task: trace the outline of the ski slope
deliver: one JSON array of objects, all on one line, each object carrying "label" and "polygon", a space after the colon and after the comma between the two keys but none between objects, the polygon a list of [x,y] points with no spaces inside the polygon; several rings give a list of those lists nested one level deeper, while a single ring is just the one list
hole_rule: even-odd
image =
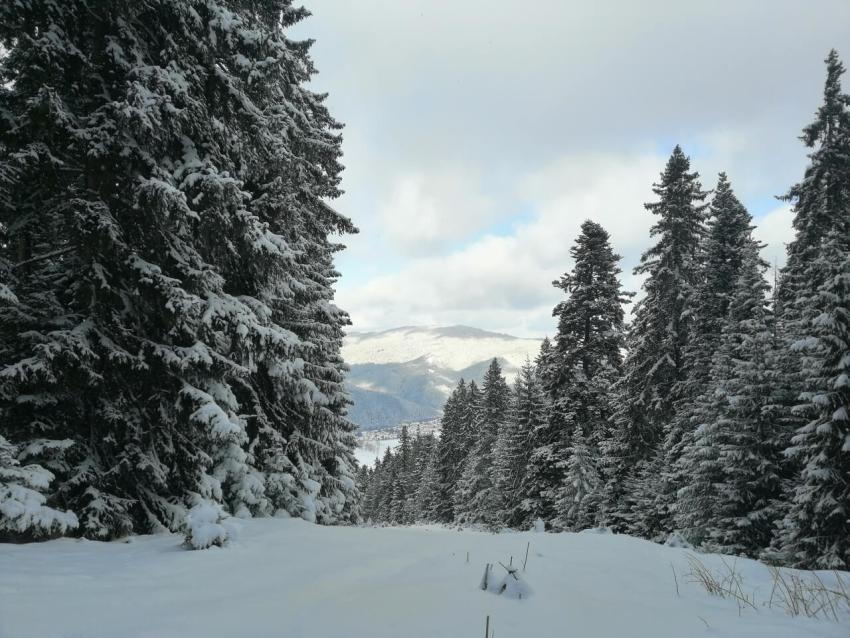
[{"label": "ski slope", "polygon": [[[435,528],[329,528],[291,519],[242,520],[239,539],[227,547],[201,551],[184,551],[178,535],[157,535],[109,543],[69,539],[26,545],[0,545],[0,638],[193,637],[314,638],[482,637],[487,615],[496,638],[682,638],[706,636],[712,638],[846,638],[850,633],[850,618],[842,611],[842,622],[790,617],[777,608],[740,609],[734,601],[711,597],[687,578],[687,552],[627,537],[597,534],[486,533]],[[530,549],[524,580],[529,592],[521,601],[479,589],[485,562],[521,562],[528,542]],[[741,559],[737,563],[747,588],[766,601],[772,582],[764,565]],[[700,556],[708,566],[720,568],[721,556]],[[678,593],[672,570],[678,573]]]}]

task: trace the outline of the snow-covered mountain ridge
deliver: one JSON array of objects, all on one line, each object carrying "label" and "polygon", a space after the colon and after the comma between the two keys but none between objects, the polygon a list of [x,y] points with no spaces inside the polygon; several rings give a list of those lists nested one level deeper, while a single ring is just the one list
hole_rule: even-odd
[{"label": "snow-covered mountain ridge", "polygon": [[371,363],[375,364],[402,363],[424,358],[427,363],[437,368],[459,371],[495,357],[506,360],[514,368],[519,368],[527,356],[534,357],[539,349],[540,339],[514,337],[510,335],[491,332],[465,326],[445,327],[401,327],[379,332],[363,333],[350,333],[344,341],[343,354],[349,364]]},{"label": "snow-covered mountain ridge", "polygon": [[435,327],[406,326],[378,332],[351,332],[344,341],[342,353],[351,370],[347,380],[354,402],[350,413],[353,421],[365,430],[393,426],[406,421],[421,421],[436,418],[447,395],[460,378],[480,380],[486,367],[493,358],[498,358],[507,377],[511,381],[527,357],[533,359],[539,350],[541,339],[522,338],[465,326]]}]

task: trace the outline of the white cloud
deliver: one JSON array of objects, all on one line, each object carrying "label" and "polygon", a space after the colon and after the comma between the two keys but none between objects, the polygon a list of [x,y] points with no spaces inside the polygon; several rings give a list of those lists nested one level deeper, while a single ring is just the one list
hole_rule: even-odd
[{"label": "white cloud", "polygon": [[431,253],[448,243],[468,237],[472,233],[495,223],[500,217],[493,198],[482,192],[480,174],[462,166],[455,166],[427,172],[406,172],[391,177],[392,185],[380,208],[381,230],[396,249],[411,255],[422,255]]},{"label": "white cloud", "polygon": [[[622,279],[625,289],[638,292],[642,281],[632,274],[632,269],[652,240],[648,234],[655,217],[645,210],[642,203],[655,200],[651,188],[668,158],[646,153],[631,158],[599,155],[566,156],[534,174],[518,179],[518,194],[536,213],[532,220],[518,227],[511,236],[486,236],[446,256],[424,256],[409,260],[399,271],[372,278],[363,285],[342,290],[340,303],[351,312],[357,331],[399,325],[445,325],[461,323],[528,336],[538,336],[555,330],[551,312],[561,295],[550,283],[573,264],[569,252],[585,218],[595,220],[609,231],[613,247],[621,255]],[[789,207],[783,206],[757,219],[757,238],[768,245],[762,254],[771,262],[784,260],[784,243],[792,238]]]},{"label": "white cloud", "polygon": [[550,283],[571,265],[569,251],[583,221],[589,218],[599,222],[610,231],[614,247],[624,256],[625,284],[636,284],[630,274],[631,267],[649,240],[650,217],[641,204],[651,198],[651,186],[664,162],[662,157],[645,155],[633,158],[597,156],[566,157],[541,171],[519,180],[519,196],[529,202],[536,214],[533,220],[519,226],[511,236],[488,235],[446,256],[429,256],[412,259],[398,272],[375,277],[362,286],[342,291],[339,302],[351,312],[356,328],[361,330],[400,324],[467,323],[488,328],[504,327],[519,334],[539,334],[548,330],[551,323],[551,309],[560,297]]},{"label": "white cloud", "polygon": [[[629,273],[648,242],[651,217],[642,208],[673,144],[680,142],[710,189],[719,170],[727,171],[737,194],[761,217],[759,237],[772,243],[765,258],[784,257],[778,245],[789,239],[789,217],[770,200],[801,176],[806,153],[796,136],[818,107],[823,85],[823,58],[832,45],[850,57],[850,2],[826,0],[818,12],[800,0],[774,0],[767,12],[761,4],[724,0],[706,2],[541,0],[526,8],[508,0],[361,0],[304,0],[314,14],[298,28],[301,36],[315,38],[316,90],[327,91],[330,111],[345,124],[345,196],[337,205],[360,226],[362,234],[346,241],[353,247],[337,257],[342,275],[338,298],[361,329],[418,323],[440,324],[461,323],[528,335],[551,331],[550,311],[558,296],[549,283],[570,265],[568,252],[583,218],[592,217],[609,229],[615,247],[623,256],[624,286],[635,291],[640,282]],[[480,237],[497,225],[497,234]]]},{"label": "white cloud", "polygon": [[786,204],[754,220],[757,227],[754,234],[757,239],[766,245],[762,252],[762,257],[772,265],[780,268],[785,264],[786,258],[785,246],[794,238],[794,230],[792,224],[793,216],[790,205]]}]

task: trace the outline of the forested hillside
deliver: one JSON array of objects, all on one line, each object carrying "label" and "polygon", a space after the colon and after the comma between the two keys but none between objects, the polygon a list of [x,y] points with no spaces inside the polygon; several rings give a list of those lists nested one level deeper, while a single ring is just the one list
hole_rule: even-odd
[{"label": "forested hillside", "polygon": [[663,542],[675,532],[687,541],[710,551],[759,557],[805,568],[846,569],[850,566],[850,214],[850,97],[840,88],[844,67],[834,50],[828,56],[823,102],[801,139],[811,152],[805,174],[783,197],[792,204],[796,237],[787,247],[788,261],[779,273],[771,273],[753,236],[753,219],[736,196],[730,178],[721,172],[712,191],[706,191],[683,150],[676,146],[653,189],[656,199],[644,206],[657,217],[651,232],[654,243],[643,255],[634,273],[646,277],[627,326],[623,318],[631,295],[620,287],[618,257],[605,229],[591,220],[584,223],[571,251],[574,266],[553,284],[565,294],[553,312],[558,327],[510,390],[494,360],[481,386],[460,382],[444,407],[441,437],[403,440],[397,453],[388,452],[372,472],[361,468],[366,515],[374,520],[401,523],[420,521],[528,528],[538,519],[554,530],[579,530],[595,526]]}]

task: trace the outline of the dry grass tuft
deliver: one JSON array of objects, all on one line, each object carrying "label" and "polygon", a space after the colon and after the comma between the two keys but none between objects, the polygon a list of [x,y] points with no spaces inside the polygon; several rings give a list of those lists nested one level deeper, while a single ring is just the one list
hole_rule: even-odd
[{"label": "dry grass tuft", "polygon": [[838,572],[834,572],[835,584],[829,587],[817,572],[802,572],[770,566],[769,570],[773,579],[773,586],[769,600],[758,605],[755,592],[751,594],[746,592],[742,576],[737,569],[737,559],[730,562],[723,560],[724,570],[718,573],[714,572],[694,555],[688,555],[690,570],[686,575],[690,582],[697,583],[711,595],[736,601],[740,612],[747,607],[757,610],[761,606],[781,608],[791,616],[804,616],[809,618],[833,620],[839,622],[844,614],[850,615],[850,582],[846,582]]},{"label": "dry grass tuft", "polygon": [[796,573],[776,567],[770,567],[774,582],[768,607],[776,605],[782,608],[791,616],[805,616],[811,618],[820,618],[831,619],[838,622],[840,612],[850,612],[850,588],[838,572],[834,572],[835,578],[835,587],[828,587],[817,572],[810,572],[810,577],[805,578]]}]

